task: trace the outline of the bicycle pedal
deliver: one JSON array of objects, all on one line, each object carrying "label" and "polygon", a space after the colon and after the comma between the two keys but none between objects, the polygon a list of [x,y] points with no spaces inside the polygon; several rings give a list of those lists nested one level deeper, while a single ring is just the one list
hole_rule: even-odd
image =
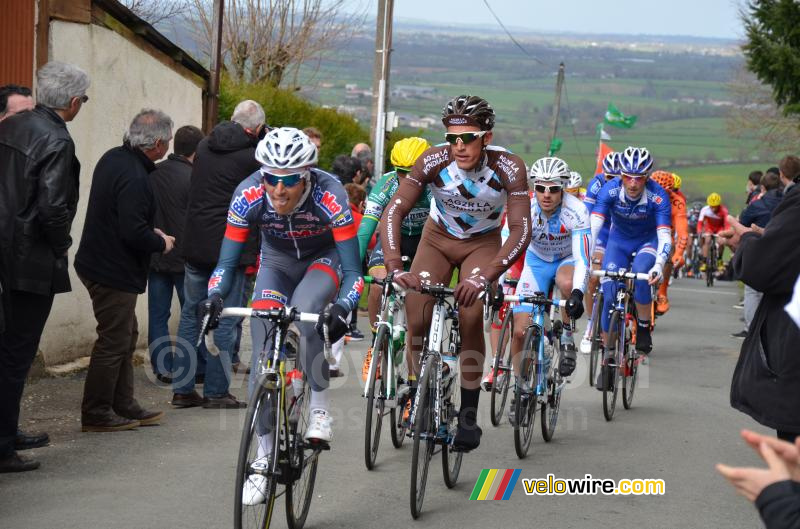
[{"label": "bicycle pedal", "polygon": [[315,439],[310,439],[312,440],[307,440],[304,444],[304,446],[309,448],[315,451],[319,451],[330,450],[330,445],[328,442]]}]

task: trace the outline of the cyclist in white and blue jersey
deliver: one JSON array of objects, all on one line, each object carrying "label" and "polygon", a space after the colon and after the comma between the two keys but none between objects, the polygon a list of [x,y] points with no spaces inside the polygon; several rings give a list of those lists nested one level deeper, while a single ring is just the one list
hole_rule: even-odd
[{"label": "cyclist in white and blue jersey", "polygon": [[[596,203],[591,215],[591,227],[593,237],[598,234],[606,220],[610,218],[612,225],[609,234],[603,265],[604,269],[614,271],[622,268],[637,273],[648,273],[650,281],[635,281],[634,298],[639,316],[636,349],[645,354],[651,351],[650,319],[652,298],[650,285],[657,283],[661,279],[663,266],[669,257],[671,249],[671,204],[667,192],[655,182],[648,179],[654,161],[646,148],[628,147],[620,156],[621,178],[609,181],[602,188],[597,196]],[[615,281],[603,282],[604,306],[602,314],[602,329],[604,333],[609,330],[609,311],[614,300]]]}]

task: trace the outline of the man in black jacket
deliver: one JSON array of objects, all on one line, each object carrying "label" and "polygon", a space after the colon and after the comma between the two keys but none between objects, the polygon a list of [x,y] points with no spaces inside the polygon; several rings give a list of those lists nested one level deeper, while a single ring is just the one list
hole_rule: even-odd
[{"label": "man in black jacket", "polygon": [[154,163],[167,153],[172,135],[172,120],[162,112],[155,110],[142,110],[131,122],[124,145],[107,151],[97,163],[94,173],[82,237],[75,261],[75,270],[89,292],[97,322],[98,337],[93,349],[84,388],[81,418],[83,431],[110,432],[158,424],[164,412],[144,410],[135,399],[132,358],[136,347],[138,329],[135,311],[137,296],[145,291],[151,254],[170,252],[175,239],[154,228],[155,202],[147,175],[156,169]]},{"label": "man in black jacket", "polygon": [[[260,165],[255,159],[255,148],[259,138],[266,130],[264,110],[257,102],[247,100],[237,104],[230,121],[218,124],[207,137],[199,143],[192,174],[189,203],[184,234],[184,254],[186,261],[184,283],[184,300],[173,362],[173,394],[172,404],[179,408],[199,406],[210,408],[239,408],[245,405],[229,393],[232,353],[235,347],[237,318],[224,318],[214,333],[214,343],[220,352],[218,356],[207,355],[206,362],[203,398],[195,390],[195,379],[198,363],[202,362],[195,347],[199,336],[198,304],[207,298],[208,282],[216,265],[227,222],[227,215],[231,198],[239,183],[258,169]],[[232,283],[231,294],[225,298],[225,306],[241,306],[245,267],[255,262],[258,249],[256,239],[252,233]]]},{"label": "man in black jacket", "polygon": [[84,71],[72,65],[51,61],[37,72],[37,105],[35,109],[8,117],[0,123],[0,289],[5,317],[0,322],[0,449],[0,473],[37,469],[40,463],[19,457],[15,450],[44,446],[48,441],[48,435],[28,436],[18,433],[19,407],[25,380],[36,353],[56,293],[71,291],[68,273],[67,252],[72,243],[70,232],[79,196],[79,163],[75,156],[75,147],[65,123],[74,119],[88,98],[89,79]]},{"label": "man in black jacket", "polygon": [[182,307],[184,302],[184,286],[183,231],[186,217],[193,162],[198,144],[204,136],[201,130],[193,126],[183,126],[176,131],[174,138],[174,152],[164,161],[156,165],[156,170],[149,175],[150,182],[156,202],[155,227],[175,237],[175,247],[168,255],[152,254],[148,283],[148,342],[153,372],[161,382],[171,383],[172,362],[171,343],[168,326],[174,289]]},{"label": "man in black jacket", "polygon": [[800,343],[800,331],[783,308],[792,296],[793,287],[800,272],[800,187],[796,183],[800,178],[800,159],[788,155],[780,163],[782,177],[792,180],[762,235],[736,224],[737,236],[741,237],[733,262],[735,277],[764,295],[756,311],[747,336],[743,344],[733,376],[730,399],[733,407],[749,415],[761,424],[777,430],[779,438],[791,441],[800,433],[800,357],[796,344]]}]

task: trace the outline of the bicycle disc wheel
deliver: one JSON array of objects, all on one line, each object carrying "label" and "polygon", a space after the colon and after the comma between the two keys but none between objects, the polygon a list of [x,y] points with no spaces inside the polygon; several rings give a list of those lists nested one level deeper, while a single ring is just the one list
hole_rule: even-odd
[{"label": "bicycle disc wheel", "polygon": [[[502,418],[507,399],[510,382],[512,377],[511,366],[511,339],[513,335],[513,312],[509,306],[503,320],[498,340],[497,351],[492,368],[493,370],[494,383],[491,389],[490,406],[490,417],[491,423],[495,426],[499,426]],[[502,379],[499,384],[500,377]]]},{"label": "bicycle disc wheel", "polygon": [[410,488],[410,503],[412,518],[417,519],[421,515],[429,466],[434,451],[436,428],[434,417],[433,400],[436,394],[435,377],[431,372],[435,367],[433,355],[428,355],[422,368],[424,374],[419,383],[417,394],[418,399],[414,423],[414,436]]},{"label": "bicycle disc wheel", "polygon": [[[381,326],[378,331],[372,353],[372,362],[376,363],[367,382],[368,391],[367,396],[364,445],[364,456],[367,469],[372,470],[376,462],[385,407],[385,395],[384,380],[388,370],[386,364],[388,353],[388,333],[386,327]],[[379,369],[383,376],[377,377]]]},{"label": "bicycle disc wheel", "polygon": [[603,295],[598,286],[598,293],[595,300],[596,310],[593,310],[592,317],[591,349],[590,353],[589,382],[590,386],[594,386],[596,379],[598,366],[601,364],[600,355],[602,351],[602,343],[600,331],[601,329],[601,318],[603,303]]},{"label": "bicycle disc wheel", "polygon": [[459,382],[461,373],[457,372],[453,377],[451,381],[450,397],[445,402],[443,408],[447,413],[446,418],[448,437],[444,442],[442,446],[442,462],[444,482],[449,489],[455,488],[460,471],[463,455],[463,451],[453,451],[450,442],[454,439],[457,428],[457,422],[461,399],[460,398],[461,388]]},{"label": "bicycle disc wheel", "polygon": [[310,395],[310,387],[304,377],[303,389],[300,395],[296,399],[289,411],[289,416],[298,419],[289,423],[289,454],[292,477],[291,483],[286,485],[286,512],[287,522],[290,529],[303,529],[310,507],[316,477],[319,453],[319,447],[314,447],[303,438],[309,423],[310,413],[308,402]]},{"label": "bicycle disc wheel", "polygon": [[532,438],[535,420],[536,398],[535,390],[536,386],[536,356],[538,351],[540,336],[534,332],[535,327],[529,327],[526,332],[520,365],[520,379],[515,390],[515,411],[514,440],[515,450],[518,458],[522,459],[526,457]]},{"label": "bicycle disc wheel", "polygon": [[[624,330],[620,324],[620,312],[615,310],[612,315],[609,328],[608,341],[606,345],[606,351],[613,351],[613,357],[609,359],[604,359],[602,368],[603,378],[603,408],[604,416],[607,421],[611,421],[614,413],[619,389],[622,370],[618,364],[622,355],[618,349],[621,340],[624,344]],[[610,390],[609,385],[614,385]],[[608,365],[609,362],[616,365]]]},{"label": "bicycle disc wheel", "polygon": [[[546,386],[545,391],[545,398],[546,402],[541,406],[541,428],[543,440],[548,443],[552,440],[556,427],[561,397],[561,392],[559,388],[561,381],[561,377],[559,371],[559,366],[561,354],[560,333],[560,321],[558,325],[553,327],[552,355],[547,373],[545,373]],[[545,366],[539,366],[540,369]]]},{"label": "bicycle disc wheel", "polygon": [[[265,446],[259,447],[259,431],[263,433],[267,430],[265,421],[269,421],[272,431],[277,431],[279,417],[275,416],[279,394],[277,389],[268,389],[259,383],[248,404],[245,426],[242,433],[237,463],[234,506],[234,529],[268,529],[273,517],[277,482],[276,466],[274,454],[278,453],[278,435],[273,435],[268,447],[266,438],[261,439]],[[246,484],[250,487],[257,487],[265,496],[264,501],[254,505],[244,505],[243,500],[243,489]],[[273,454],[271,460],[264,460],[268,454]]]}]

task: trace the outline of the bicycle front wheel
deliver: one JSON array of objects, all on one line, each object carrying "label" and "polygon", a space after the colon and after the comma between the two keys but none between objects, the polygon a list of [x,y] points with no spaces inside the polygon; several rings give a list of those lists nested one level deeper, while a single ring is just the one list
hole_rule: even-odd
[{"label": "bicycle front wheel", "polygon": [[456,372],[449,383],[451,386],[448,392],[450,395],[446,400],[443,407],[445,415],[443,418],[447,426],[448,437],[443,440],[442,451],[442,464],[444,481],[448,489],[455,488],[460,471],[463,455],[463,451],[454,451],[452,448],[452,442],[455,436],[457,428],[458,413],[460,409],[460,398],[461,388],[459,383],[460,377],[460,373]]},{"label": "bicycle front wheel", "polygon": [[541,338],[538,329],[530,326],[526,331],[520,363],[520,374],[519,381],[515,389],[514,416],[514,443],[517,456],[521,459],[526,458],[532,438],[535,420],[536,396],[536,359]]},{"label": "bicycle front wheel", "polygon": [[[384,380],[388,372],[386,364],[390,339],[386,327],[381,326],[378,331],[372,352],[372,360],[374,364],[367,382],[367,402],[365,426],[364,449],[365,464],[368,470],[372,470],[375,466],[380,440],[381,429],[385,406],[385,395]],[[378,377],[379,369],[382,376]]]},{"label": "bicycle front wheel", "polygon": [[[632,405],[637,380],[638,368],[638,353],[635,348],[635,345],[630,338],[631,332],[630,328],[626,331],[628,338],[625,344],[626,349],[624,357],[624,376],[622,380],[622,395],[623,405],[625,409],[630,409]],[[630,321],[630,325],[636,325],[637,318],[633,317]]]},{"label": "bicycle front wheel", "polygon": [[620,322],[620,312],[615,310],[611,317],[606,347],[606,351],[613,351],[613,357],[604,359],[602,370],[603,396],[603,410],[605,419],[610,422],[613,418],[622,374],[622,367],[619,363],[623,357],[625,331]]},{"label": "bicycle front wheel", "polygon": [[240,442],[235,483],[234,529],[267,529],[271,524],[276,496],[277,476],[276,454],[278,453],[278,434],[267,435],[268,431],[279,432],[279,391],[275,389],[267,389],[263,383],[259,383],[248,404],[246,419]]},{"label": "bicycle front wheel", "polygon": [[502,419],[512,375],[511,370],[511,339],[513,335],[513,312],[508,305],[502,324],[493,365],[493,387],[491,388],[490,407],[491,412],[490,417],[491,423],[495,426],[499,426]]},{"label": "bicycle front wheel", "polygon": [[427,355],[422,367],[423,375],[418,387],[416,409],[413,413],[414,417],[414,436],[410,488],[410,505],[412,517],[416,519],[421,516],[430,461],[434,453],[436,428],[433,402],[436,397],[435,377],[431,370],[436,368],[433,355]]},{"label": "bicycle front wheel", "polygon": [[[561,322],[556,322],[553,328],[552,354],[547,372],[543,374],[543,379],[546,380],[545,393],[545,401],[542,405],[541,410],[541,428],[543,440],[548,443],[552,440],[556,427],[561,399],[561,383],[562,381],[559,370],[559,365],[561,357],[561,345],[560,341],[561,329]],[[538,369],[544,369],[544,366],[538,366]]]},{"label": "bicycle front wheel", "polygon": [[310,413],[308,403],[310,396],[310,388],[304,376],[303,390],[295,399],[288,412],[289,422],[288,448],[289,462],[289,469],[291,482],[286,485],[286,510],[287,522],[290,529],[303,529],[310,507],[317,471],[320,447],[313,446],[303,438],[309,423]]},{"label": "bicycle front wheel", "polygon": [[603,303],[603,295],[598,286],[598,292],[595,299],[592,315],[591,350],[590,353],[589,382],[590,386],[594,386],[596,379],[598,367],[601,362],[600,356],[602,352],[602,341],[600,332],[601,328],[601,318]]}]

